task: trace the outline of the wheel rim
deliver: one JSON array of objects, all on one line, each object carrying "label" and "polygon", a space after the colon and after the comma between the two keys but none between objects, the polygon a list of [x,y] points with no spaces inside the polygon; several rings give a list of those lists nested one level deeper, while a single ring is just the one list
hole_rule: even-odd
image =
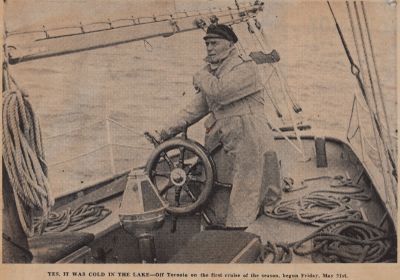
[{"label": "wheel rim", "polygon": [[157,146],[151,155],[146,165],[146,172],[162,197],[169,205],[166,209],[168,212],[179,215],[189,214],[198,210],[206,201],[211,192],[215,177],[215,167],[213,161],[206,150],[197,142],[187,139],[175,138],[164,142]]}]

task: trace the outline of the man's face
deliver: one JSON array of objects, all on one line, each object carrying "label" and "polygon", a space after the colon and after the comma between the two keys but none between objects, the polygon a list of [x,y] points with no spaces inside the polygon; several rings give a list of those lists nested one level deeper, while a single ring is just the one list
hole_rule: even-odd
[{"label": "man's face", "polygon": [[210,61],[211,62],[218,62],[221,58],[224,53],[225,53],[231,48],[232,44],[230,41],[224,39],[214,38],[210,38],[205,40],[205,42],[207,50],[207,54]]}]

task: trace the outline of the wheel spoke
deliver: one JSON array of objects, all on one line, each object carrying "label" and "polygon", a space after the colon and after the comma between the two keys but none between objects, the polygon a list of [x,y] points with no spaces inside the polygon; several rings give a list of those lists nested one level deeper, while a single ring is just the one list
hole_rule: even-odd
[{"label": "wheel spoke", "polygon": [[170,183],[168,184],[162,188],[160,189],[159,190],[159,194],[162,195],[166,194],[166,192],[173,187],[175,186],[171,183]]},{"label": "wheel spoke", "polygon": [[182,188],[182,186],[176,186],[175,189],[175,206],[178,207],[180,206],[180,199]]},{"label": "wheel spoke", "polygon": [[163,177],[168,179],[170,177],[170,173],[172,172],[164,171],[166,172],[158,171],[153,171],[153,174],[151,174],[155,177]]},{"label": "wheel spoke", "polygon": [[203,165],[203,162],[198,160],[194,163],[194,164],[189,167],[187,171],[187,174],[191,174],[191,172],[193,172],[199,165]]},{"label": "wheel spoke", "polygon": [[206,179],[201,179],[201,178],[189,175],[188,178],[190,182],[192,182],[204,184],[206,181]]},{"label": "wheel spoke", "polygon": [[160,154],[162,158],[163,157],[164,158],[168,165],[171,170],[173,169],[175,165],[174,164],[173,162],[167,154],[167,153],[164,152]]},{"label": "wheel spoke", "polygon": [[185,153],[186,149],[184,147],[180,147],[179,149],[180,153],[179,158],[179,167],[183,168],[184,166]]},{"label": "wheel spoke", "polygon": [[193,194],[189,188],[185,187],[182,189],[186,192],[193,202],[195,202],[197,200],[194,194]]}]

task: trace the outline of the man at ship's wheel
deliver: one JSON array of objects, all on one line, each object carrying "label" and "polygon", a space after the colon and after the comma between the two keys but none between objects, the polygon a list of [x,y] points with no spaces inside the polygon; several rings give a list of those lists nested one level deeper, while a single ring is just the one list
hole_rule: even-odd
[{"label": "man at ship's wheel", "polygon": [[[184,126],[194,124],[207,115],[209,115],[205,123],[206,132],[205,137],[205,147],[210,150],[222,142],[222,148],[213,155],[217,171],[218,181],[233,186],[228,189],[216,186],[204,210],[212,221],[214,225],[229,228],[241,228],[248,227],[256,218],[265,195],[262,185],[263,155],[266,150],[271,150],[273,143],[272,134],[267,131],[266,119],[264,113],[264,89],[260,79],[256,64],[250,59],[246,59],[239,55],[235,47],[238,38],[234,32],[229,26],[218,24],[208,26],[206,37],[204,37],[207,50],[206,65],[194,75],[193,82],[196,92],[192,102],[178,114],[178,118],[171,123],[169,127],[162,129],[159,134],[159,140],[166,140],[182,131]],[[268,190],[269,199],[277,199],[280,195],[280,189]]]}]

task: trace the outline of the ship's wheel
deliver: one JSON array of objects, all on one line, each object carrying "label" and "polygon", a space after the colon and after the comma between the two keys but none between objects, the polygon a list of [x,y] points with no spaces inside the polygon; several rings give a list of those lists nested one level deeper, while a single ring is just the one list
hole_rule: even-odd
[{"label": "ship's wheel", "polygon": [[215,179],[216,172],[214,163],[208,152],[203,146],[196,142],[187,138],[184,132],[182,137],[176,137],[159,144],[149,133],[145,136],[155,145],[155,149],[150,156],[146,166],[146,172],[155,186],[157,187],[161,196],[169,205],[166,210],[175,215],[180,215],[189,214],[195,212],[205,203],[211,192]]}]

